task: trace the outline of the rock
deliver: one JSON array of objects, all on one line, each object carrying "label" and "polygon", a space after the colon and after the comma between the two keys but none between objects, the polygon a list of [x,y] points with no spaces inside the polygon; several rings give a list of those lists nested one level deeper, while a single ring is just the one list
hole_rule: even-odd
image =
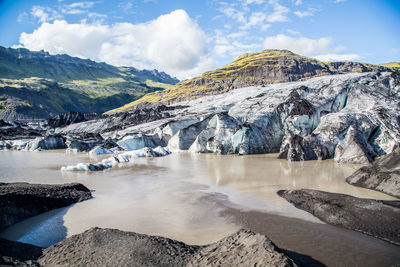
[{"label": "rock", "polygon": [[108,229],[93,228],[81,234],[75,235],[63,241],[44,250],[38,261],[43,266],[113,266],[117,265],[122,266],[227,266],[297,266],[289,257],[284,254],[266,237],[246,230],[242,230],[216,243],[205,246],[193,246],[166,238]]},{"label": "rock", "polygon": [[73,135],[77,134],[86,133],[96,134],[121,130],[125,129],[125,128],[144,123],[173,117],[169,112],[176,109],[180,109],[182,107],[176,106],[172,107],[163,105],[151,105],[150,107],[138,108],[127,112],[123,112],[105,116],[104,115],[98,119],[74,124],[65,127],[57,128],[56,131],[57,133],[67,135]]},{"label": "rock", "polygon": [[160,237],[143,235],[139,234],[111,229],[92,228],[84,233],[72,236],[63,241],[44,250],[43,255],[38,261],[41,265],[58,266],[89,266],[157,266],[185,266],[193,254],[199,249],[196,246],[192,247],[180,242]]},{"label": "rock", "polygon": [[302,189],[302,190],[279,190],[277,194],[284,198],[298,208],[307,211],[323,221],[327,223],[364,233],[396,244],[400,246],[400,201],[384,201],[378,200],[357,198],[352,196],[315,190]]},{"label": "rock", "polygon": [[39,267],[40,265],[35,261],[30,260],[26,261],[21,261],[11,257],[4,256],[0,256],[0,266],[9,266],[28,267]]},{"label": "rock", "polygon": [[68,112],[60,114],[51,118],[47,119],[47,125],[53,128],[63,127],[72,124],[90,120],[97,119],[101,117],[99,114],[95,113],[86,113],[76,112],[70,111],[72,112]]},{"label": "rock", "polygon": [[12,126],[12,125],[5,121],[1,119],[0,120],[0,127],[8,126]]},{"label": "rock", "polygon": [[188,266],[298,266],[293,261],[293,260],[283,253],[264,235],[254,233],[249,230],[241,230],[236,233],[217,242],[203,247],[194,255],[193,259],[189,262]]},{"label": "rock", "polygon": [[38,137],[45,135],[45,131],[43,130],[39,131],[35,129],[31,129],[20,126],[3,126],[5,127],[0,127],[0,140],[22,139],[26,139]]},{"label": "rock", "polygon": [[19,183],[0,183],[0,231],[13,224],[25,219],[53,209],[64,207],[80,201],[86,200],[91,198],[90,190],[81,184],[46,185],[39,184]]},{"label": "rock", "polygon": [[39,266],[36,262],[36,264],[32,261],[36,261],[42,254],[43,248],[34,245],[23,243],[16,241],[12,241],[0,238],[0,266],[6,265],[10,266]]},{"label": "rock", "polygon": [[377,158],[375,162],[371,165],[363,167],[358,170],[346,179],[348,183],[353,185],[366,188],[371,189],[382,192],[395,197],[400,198],[400,147],[398,144],[392,152],[387,155],[383,156]]}]

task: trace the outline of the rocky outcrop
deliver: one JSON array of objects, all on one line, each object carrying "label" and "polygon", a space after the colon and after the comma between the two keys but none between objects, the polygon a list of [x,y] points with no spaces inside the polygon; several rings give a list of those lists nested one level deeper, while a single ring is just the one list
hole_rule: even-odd
[{"label": "rocky outcrop", "polygon": [[68,112],[57,115],[51,118],[47,119],[47,125],[53,128],[62,127],[72,124],[100,118],[100,115],[95,113],[91,113],[87,114],[88,113],[72,112]]},{"label": "rocky outcrop", "polygon": [[203,247],[198,251],[190,262],[188,266],[297,266],[297,264],[289,257],[273,244],[273,242],[263,235],[254,233],[248,230],[240,230],[240,231],[217,242]]},{"label": "rocky outcrop", "polygon": [[400,147],[398,144],[391,153],[387,155],[377,158],[375,162],[371,165],[363,167],[358,170],[346,179],[347,183],[357,186],[362,187],[379,191],[395,197],[400,198]]},{"label": "rocky outcrop", "polygon": [[80,201],[86,200],[91,198],[90,190],[81,184],[48,185],[21,183],[0,183],[0,231],[15,223],[25,219],[53,209],[64,207]]},{"label": "rocky outcrop", "polygon": [[29,139],[42,136],[45,135],[45,130],[39,130],[21,126],[19,125],[7,125],[3,126],[0,126],[0,140],[4,140],[25,139]]},{"label": "rocky outcrop", "polygon": [[44,250],[38,261],[41,265],[58,266],[109,266],[113,265],[126,266],[225,266],[260,266],[297,266],[289,257],[282,252],[265,236],[246,230],[242,230],[213,244],[205,246],[192,246],[166,238],[108,229],[93,228],[83,233],[73,236]]},{"label": "rocky outcrop", "polygon": [[36,261],[42,254],[43,248],[34,245],[23,243],[16,241],[12,241],[0,238],[0,266],[40,266]]},{"label": "rocky outcrop", "polygon": [[348,229],[358,231],[381,239],[400,245],[400,201],[385,201],[369,199],[364,199],[342,194],[331,193],[322,191],[303,189],[301,190],[283,190],[277,191],[279,195],[295,205],[298,208],[307,211],[323,221],[327,223],[347,228]]},{"label": "rocky outcrop", "polygon": [[115,131],[124,129],[130,127],[148,122],[150,122],[172,117],[171,111],[182,108],[178,106],[173,107],[162,105],[142,105],[132,110],[127,112],[123,112],[111,115],[101,117],[100,119],[88,121],[89,122],[75,124],[70,127],[63,127],[56,129],[56,132],[62,134],[75,134],[88,133],[96,134]]},{"label": "rocky outcrop", "polygon": [[216,96],[208,96],[174,105],[154,107],[146,105],[131,112],[112,115],[106,118],[79,123],[56,129],[57,133],[65,135],[76,133],[98,133],[104,138],[110,138],[122,146],[126,139],[136,150],[144,146],[153,148],[158,146],[167,147],[171,152],[186,150],[198,153],[242,154],[279,153],[279,158],[295,161],[335,158],[336,162],[365,163],[372,162],[376,157],[389,153],[400,140],[400,105],[400,75],[393,73],[368,73],[366,74],[349,74],[314,78],[304,82],[285,83],[266,86],[242,88]]}]

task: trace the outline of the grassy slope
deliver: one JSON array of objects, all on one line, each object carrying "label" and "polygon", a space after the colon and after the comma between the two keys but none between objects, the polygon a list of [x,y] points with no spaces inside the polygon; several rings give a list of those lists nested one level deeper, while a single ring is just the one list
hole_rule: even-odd
[{"label": "grassy slope", "polygon": [[394,71],[400,71],[400,62],[389,62],[391,63],[381,64],[379,65],[382,66],[392,69]]},{"label": "grassy slope", "polygon": [[[72,110],[86,112],[104,112],[139,98],[147,93],[162,90],[176,83],[177,80],[157,71],[138,70],[131,67],[116,67],[103,63],[99,63],[89,60],[71,57],[67,55],[58,55],[52,56],[45,52],[33,52],[26,49],[13,49],[0,47],[0,102],[0,114],[8,109],[12,109],[16,112],[23,109],[25,113],[37,117],[47,116],[44,110],[50,110],[58,113]],[[12,99],[6,101],[11,95]],[[40,104],[43,108],[38,108]]]},{"label": "grassy slope", "polygon": [[[327,62],[323,62],[298,55],[286,50],[266,50],[258,53],[251,53],[245,54],[239,57],[232,62],[216,70],[207,72],[198,77],[185,81],[179,83],[164,90],[146,94],[141,98],[116,109],[109,111],[108,113],[118,112],[126,110],[140,103],[145,102],[155,103],[156,102],[163,102],[168,103],[186,99],[192,99],[212,94],[219,94],[235,88],[233,85],[225,86],[227,83],[232,84],[258,85],[263,84],[269,84],[283,81],[278,78],[272,77],[261,77],[259,70],[267,69],[290,73],[289,66],[285,65],[287,59],[292,63],[290,60],[295,61],[293,64],[301,64],[306,67],[310,66],[319,72],[309,77],[305,77],[301,79],[330,74],[337,70],[337,65],[356,65],[353,71],[358,72],[369,71],[377,66],[364,63],[342,62],[335,63]],[[397,65],[393,65],[383,66],[394,69]]]}]

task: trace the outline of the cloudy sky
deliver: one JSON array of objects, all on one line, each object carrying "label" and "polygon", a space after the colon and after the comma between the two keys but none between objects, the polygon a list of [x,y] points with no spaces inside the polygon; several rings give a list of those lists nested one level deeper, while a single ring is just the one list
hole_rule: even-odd
[{"label": "cloudy sky", "polygon": [[33,50],[45,50],[53,54],[62,53],[117,65],[123,65],[149,69],[159,69],[181,79],[189,78],[224,65],[246,52],[256,52],[270,48],[288,49],[296,53],[326,61],[351,60],[377,64],[393,61],[400,61],[400,0],[225,0],[113,0],[84,1],[58,0],[0,0],[0,45],[7,47],[23,47]]}]

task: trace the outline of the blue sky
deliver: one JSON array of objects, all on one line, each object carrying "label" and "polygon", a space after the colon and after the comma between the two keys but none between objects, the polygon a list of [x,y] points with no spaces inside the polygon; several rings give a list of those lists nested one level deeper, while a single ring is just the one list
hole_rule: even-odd
[{"label": "blue sky", "polygon": [[256,52],[269,48],[288,49],[299,54],[323,60],[352,60],[376,64],[400,60],[400,1],[358,0],[237,0],[233,1],[209,0],[198,1],[158,0],[87,1],[55,0],[36,1],[0,0],[0,45],[8,47],[25,47],[32,50],[46,50],[53,54],[63,53],[109,63],[115,65],[126,65],[142,68],[162,70],[181,79],[190,78],[228,63],[245,52]]}]

